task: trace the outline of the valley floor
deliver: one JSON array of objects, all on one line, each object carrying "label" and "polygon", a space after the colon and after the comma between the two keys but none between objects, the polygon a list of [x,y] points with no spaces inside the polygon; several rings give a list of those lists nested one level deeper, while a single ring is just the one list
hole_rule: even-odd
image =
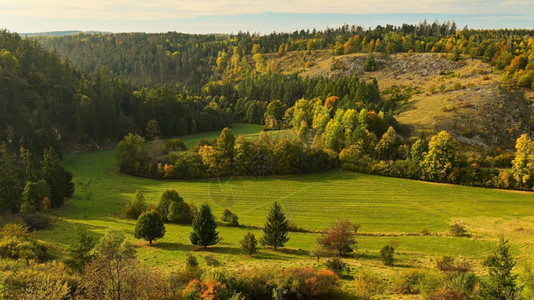
[{"label": "valley floor", "polygon": [[[346,218],[352,222],[361,225],[357,239],[359,248],[356,256],[345,260],[354,271],[363,268],[369,268],[389,279],[409,267],[435,268],[435,258],[442,255],[463,256],[472,262],[476,272],[483,273],[481,262],[490,253],[499,237],[503,236],[512,242],[514,254],[522,261],[534,250],[534,194],[527,192],[507,191],[432,183],[339,171],[297,176],[241,177],[186,181],[162,181],[127,176],[119,173],[115,165],[112,149],[67,155],[66,165],[74,174],[75,194],[58,212],[58,219],[50,228],[38,233],[38,237],[56,245],[59,250],[66,249],[67,243],[75,233],[74,226],[80,224],[89,228],[94,234],[101,235],[109,226],[123,230],[132,241],[135,221],[124,218],[124,208],[137,189],[142,191],[148,203],[156,205],[162,193],[168,189],[174,189],[187,201],[196,204],[209,203],[218,218],[226,207],[239,216],[239,222],[249,228],[219,227],[222,243],[205,250],[192,246],[189,240],[190,226],[167,224],[166,236],[150,247],[147,242],[135,240],[139,257],[147,264],[157,266],[166,272],[182,267],[186,253],[192,252],[200,258],[212,253],[223,264],[220,268],[245,268],[276,265],[280,267],[303,266],[318,266],[324,264],[310,257],[309,252],[320,232],[337,219]],[[268,212],[274,200],[279,202],[292,222],[309,232],[291,233],[287,247],[279,251],[263,249],[251,259],[243,254],[238,243],[249,230],[259,237]],[[379,258],[379,250],[386,244],[393,245],[397,251],[395,267],[384,267]],[[449,226],[456,221],[463,223],[471,237],[452,237],[448,234]],[[234,129],[235,134],[256,135],[259,126],[237,125]],[[199,139],[216,137],[217,132],[183,138],[189,148]],[[346,291],[352,290],[352,280],[343,280]],[[427,236],[420,233],[424,230],[429,231]],[[208,268],[201,258],[201,265]]]}]

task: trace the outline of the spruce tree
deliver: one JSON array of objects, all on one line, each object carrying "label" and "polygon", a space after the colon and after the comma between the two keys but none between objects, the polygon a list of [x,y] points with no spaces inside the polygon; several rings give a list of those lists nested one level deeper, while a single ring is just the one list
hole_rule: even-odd
[{"label": "spruce tree", "polygon": [[216,232],[217,224],[215,218],[208,204],[203,204],[198,212],[195,216],[193,222],[193,231],[190,235],[190,240],[193,245],[203,246],[205,248],[212,245],[219,243],[219,238],[217,230]]},{"label": "spruce tree", "polygon": [[163,219],[159,213],[155,211],[147,211],[140,215],[136,224],[134,236],[137,238],[143,238],[151,244],[153,240],[164,237],[166,231]]},{"label": "spruce tree", "polygon": [[487,258],[484,264],[488,269],[489,276],[486,281],[482,282],[481,296],[485,299],[505,300],[514,299],[518,296],[519,290],[515,281],[518,275],[512,275],[512,271],[515,265],[515,262],[510,252],[510,245],[507,240],[501,238],[498,246],[494,253]]},{"label": "spruce tree", "polygon": [[252,254],[256,253],[258,251],[257,246],[257,241],[254,234],[250,232],[248,232],[240,242],[241,245],[244,250],[248,253],[251,258]]},{"label": "spruce tree", "polygon": [[43,160],[41,162],[42,169],[41,170],[41,177],[50,186],[51,204],[52,208],[56,208],[62,205],[65,197],[71,197],[74,192],[74,185],[72,182],[72,175],[69,171],[65,170],[59,156],[54,148],[44,150]]},{"label": "spruce tree", "polygon": [[95,244],[94,237],[90,235],[85,227],[79,226],[76,231],[76,234],[69,247],[67,257],[65,260],[65,264],[75,271],[81,272],[84,268],[87,263],[90,262],[93,256],[91,252]]},{"label": "spruce tree", "polygon": [[289,229],[288,222],[283,211],[281,206],[275,201],[267,218],[267,221],[263,229],[264,235],[262,241],[263,244],[274,247],[275,251],[279,247],[283,247],[289,239],[288,234]]}]

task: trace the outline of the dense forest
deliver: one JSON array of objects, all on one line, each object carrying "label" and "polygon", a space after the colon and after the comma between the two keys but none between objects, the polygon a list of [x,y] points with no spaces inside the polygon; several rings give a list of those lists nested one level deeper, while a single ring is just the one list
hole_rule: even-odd
[{"label": "dense forest", "polygon": [[506,80],[520,86],[531,86],[534,77],[533,30],[474,30],[466,28],[459,30],[454,22],[437,22],[429,23],[425,21],[415,25],[404,24],[400,26],[378,26],[373,29],[346,25],[336,29],[296,31],[292,33],[274,33],[266,35],[259,35],[241,32],[235,35],[194,35],[172,32],[157,34],[134,33],[108,34],[83,34],[71,36],[39,38],[45,48],[56,52],[61,57],[67,58],[76,68],[85,73],[93,73],[105,67],[116,75],[121,75],[134,82],[162,83],[166,82],[187,84],[191,88],[199,89],[208,82],[226,78],[238,79],[244,74],[276,71],[278,67],[273,57],[280,57],[291,51],[306,51],[331,50],[337,55],[361,52],[404,53],[408,52],[421,53],[448,53],[453,60],[459,59],[462,54],[488,62],[497,68],[507,70]]}]

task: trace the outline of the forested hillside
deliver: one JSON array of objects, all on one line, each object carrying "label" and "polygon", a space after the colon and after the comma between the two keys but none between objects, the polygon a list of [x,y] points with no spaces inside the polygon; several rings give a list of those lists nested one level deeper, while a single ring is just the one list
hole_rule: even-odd
[{"label": "forested hillside", "polygon": [[39,39],[46,49],[55,50],[62,58],[69,58],[73,65],[86,74],[106,67],[116,75],[120,74],[133,81],[157,83],[167,82],[188,84],[196,87],[209,81],[224,78],[235,78],[251,72],[277,71],[278,67],[276,58],[293,51],[304,50],[310,52],[327,49],[338,55],[361,52],[404,53],[447,53],[452,60],[458,60],[462,54],[489,62],[497,68],[507,70],[507,80],[521,86],[531,86],[534,77],[533,52],[534,39],[532,30],[471,30],[467,28],[458,31],[454,22],[439,23],[435,22],[431,24],[425,21],[417,25],[404,24],[398,27],[390,25],[366,29],[359,26],[344,26],[336,29],[296,31],[292,33],[274,33],[266,35],[259,35],[241,32],[235,35],[195,35],[172,32],[160,34],[130,33],[112,34],[86,34],[58,37],[44,37]]},{"label": "forested hillside", "polygon": [[[181,129],[187,132],[218,129],[232,124],[233,120],[232,116],[212,105],[210,100],[198,97],[190,97],[184,88],[164,85],[156,90],[151,91],[125,81],[119,77],[115,77],[103,68],[88,75],[78,71],[67,61],[62,61],[55,53],[44,50],[38,42],[32,39],[23,39],[17,34],[5,30],[0,33],[0,98],[1,104],[0,119],[2,123],[0,134],[1,139],[8,142],[9,149],[16,151],[22,146],[34,153],[42,153],[43,149],[50,147],[58,148],[60,144],[65,144],[97,147],[108,141],[120,139],[129,132],[144,132],[147,122],[165,109],[165,113],[179,112],[188,123],[178,129],[174,117],[169,124],[162,122],[163,134],[179,134]],[[162,107],[164,101],[172,101],[172,107]],[[204,122],[204,114],[217,119]]]}]

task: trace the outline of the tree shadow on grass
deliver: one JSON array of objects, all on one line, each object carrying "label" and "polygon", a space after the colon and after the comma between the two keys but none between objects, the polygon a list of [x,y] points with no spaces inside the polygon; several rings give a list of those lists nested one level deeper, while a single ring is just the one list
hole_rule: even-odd
[{"label": "tree shadow on grass", "polygon": [[183,251],[188,252],[197,250],[197,246],[186,244],[179,243],[165,242],[158,242],[150,246],[152,247],[163,250],[170,251]]},{"label": "tree shadow on grass", "polygon": [[283,248],[276,250],[279,252],[290,255],[303,256],[310,256],[310,252],[308,250],[289,248]]},{"label": "tree shadow on grass", "polygon": [[286,261],[291,259],[285,256],[277,255],[276,254],[276,253],[261,251],[257,252],[259,253],[254,254],[252,259],[265,260],[273,260]]}]

